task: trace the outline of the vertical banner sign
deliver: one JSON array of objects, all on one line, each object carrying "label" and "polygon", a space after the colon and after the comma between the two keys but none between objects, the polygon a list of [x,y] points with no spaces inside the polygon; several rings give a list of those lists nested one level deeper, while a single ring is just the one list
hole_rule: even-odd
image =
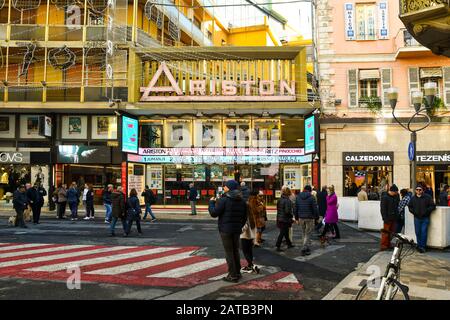
[{"label": "vertical banner sign", "polygon": [[127,162],[122,162],[121,167],[121,184],[124,194],[127,195]]},{"label": "vertical banner sign", "polygon": [[345,30],[346,40],[355,40],[355,22],[354,9],[354,5],[351,3],[345,3],[344,6],[345,20],[344,18],[345,24]]},{"label": "vertical banner sign", "polygon": [[122,116],[122,152],[134,153],[138,153],[138,120],[136,119],[125,116]]},{"label": "vertical banner sign", "polygon": [[388,39],[389,35],[388,22],[388,3],[386,2],[380,2],[379,5],[379,11],[378,9],[379,17],[379,39]]},{"label": "vertical banner sign", "polygon": [[107,96],[111,102],[114,98],[114,71],[113,67],[114,49],[114,22],[115,24],[114,18],[114,14],[116,7],[116,0],[108,0],[107,3],[108,4],[107,9],[107,21],[106,44],[106,71],[107,85],[110,89],[109,94],[107,92]]},{"label": "vertical banner sign", "polygon": [[318,161],[314,161],[312,165],[312,175],[313,185],[317,188],[315,189],[320,190],[319,181],[319,163]]},{"label": "vertical banner sign", "polygon": [[316,143],[316,116],[312,115],[307,118],[306,118],[304,122],[305,128],[305,142],[304,153],[307,154],[313,153],[317,152]]}]

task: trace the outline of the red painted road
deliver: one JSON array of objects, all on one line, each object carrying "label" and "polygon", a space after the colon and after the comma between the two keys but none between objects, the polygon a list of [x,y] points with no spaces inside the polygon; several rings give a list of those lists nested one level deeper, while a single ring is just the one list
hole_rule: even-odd
[{"label": "red painted road", "polygon": [[[0,243],[0,277],[61,281],[66,281],[71,274],[66,269],[77,265],[80,269],[82,282],[105,283],[128,285],[166,287],[191,287],[218,280],[211,279],[226,273],[227,269],[225,259],[215,259],[208,257],[191,255],[200,247],[125,246],[68,245],[60,244],[48,244]],[[303,288],[297,281],[292,273],[280,272],[229,288],[242,289],[288,291],[297,291]]]}]

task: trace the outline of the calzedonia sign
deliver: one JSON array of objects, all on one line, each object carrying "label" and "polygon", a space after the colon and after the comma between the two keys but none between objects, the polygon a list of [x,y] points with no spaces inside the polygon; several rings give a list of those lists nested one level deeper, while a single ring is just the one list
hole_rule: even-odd
[{"label": "calzedonia sign", "polygon": [[343,152],[343,165],[394,165],[394,152],[373,152],[359,153]]},{"label": "calzedonia sign", "polygon": [[[223,80],[189,80],[189,86],[190,90],[187,93],[182,90],[165,62],[161,62],[160,67],[154,75],[147,87],[141,87],[142,96],[140,101],[146,102],[176,101],[181,102],[200,101],[204,102],[219,101],[296,101],[295,81],[281,80],[276,86],[274,81],[270,80],[262,80],[258,82],[251,80],[241,81]],[[168,80],[171,86],[155,86],[163,73],[164,73]],[[257,93],[252,92],[254,87],[257,87]],[[242,88],[243,94],[239,94],[239,88]],[[210,89],[207,94],[207,81]],[[166,93],[175,94],[170,96]]]}]

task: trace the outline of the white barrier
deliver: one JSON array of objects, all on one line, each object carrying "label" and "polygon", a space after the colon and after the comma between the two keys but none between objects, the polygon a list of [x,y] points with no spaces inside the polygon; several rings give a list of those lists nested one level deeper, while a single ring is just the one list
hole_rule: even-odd
[{"label": "white barrier", "polygon": [[345,221],[358,221],[358,199],[355,197],[341,197],[339,198],[338,199],[339,207],[338,209],[339,219]]},{"label": "white barrier", "polygon": [[380,210],[380,201],[359,201],[358,220],[358,228],[363,229],[369,230],[378,231],[383,228],[383,222]]},{"label": "white barrier", "polygon": [[[428,230],[428,235],[427,246],[435,248],[445,248],[450,246],[450,207],[438,207],[431,215],[430,224]],[[413,238],[416,242],[416,238],[414,224],[414,217],[406,208],[405,219],[405,234]]]}]

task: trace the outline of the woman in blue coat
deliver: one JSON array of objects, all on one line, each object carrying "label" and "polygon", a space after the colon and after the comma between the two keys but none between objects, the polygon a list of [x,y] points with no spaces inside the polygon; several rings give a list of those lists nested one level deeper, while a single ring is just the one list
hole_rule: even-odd
[{"label": "woman in blue coat", "polygon": [[133,221],[136,221],[137,230],[139,235],[142,235],[142,232],[140,222],[140,216],[142,212],[140,206],[140,202],[137,196],[137,191],[133,188],[130,192],[130,194],[126,204],[127,212],[127,229],[124,236],[127,237],[130,233]]}]

